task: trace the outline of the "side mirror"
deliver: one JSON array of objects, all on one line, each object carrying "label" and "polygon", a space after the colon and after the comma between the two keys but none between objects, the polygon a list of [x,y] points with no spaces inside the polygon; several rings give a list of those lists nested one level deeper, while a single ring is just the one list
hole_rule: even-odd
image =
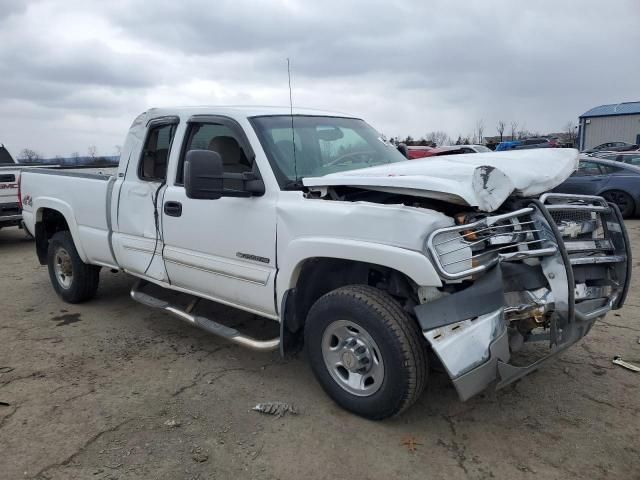
[{"label": "side mirror", "polygon": [[213,200],[221,198],[224,190],[223,181],[224,175],[222,157],[216,152],[208,150],[191,150],[186,153],[184,168],[184,183],[187,197],[193,199],[208,199]]},{"label": "side mirror", "polygon": [[[216,152],[208,150],[191,150],[186,153],[184,168],[184,183],[187,197],[193,199],[202,199],[215,200],[223,196],[232,197],[243,197],[260,196],[265,193],[265,184],[254,172],[236,173],[225,173],[221,156]],[[225,188],[224,179],[233,184],[235,188]]]}]

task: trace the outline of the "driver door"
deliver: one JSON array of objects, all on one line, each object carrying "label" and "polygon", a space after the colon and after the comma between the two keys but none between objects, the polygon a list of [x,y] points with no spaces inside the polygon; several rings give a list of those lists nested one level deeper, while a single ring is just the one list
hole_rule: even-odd
[{"label": "driver door", "polygon": [[[184,188],[183,168],[186,151],[202,149],[216,151],[222,157],[225,173],[240,173],[251,171],[259,175],[252,149],[241,127],[232,120],[222,117],[196,117],[189,122],[174,181],[166,189],[163,200],[162,226],[165,245],[163,255],[170,282],[173,286],[219,302],[236,306],[272,318],[277,318],[274,299],[276,264],[276,204],[277,192],[266,192],[261,196],[239,197],[229,194],[215,200],[189,199]],[[235,190],[242,189],[241,181],[225,180],[224,189]]]}]

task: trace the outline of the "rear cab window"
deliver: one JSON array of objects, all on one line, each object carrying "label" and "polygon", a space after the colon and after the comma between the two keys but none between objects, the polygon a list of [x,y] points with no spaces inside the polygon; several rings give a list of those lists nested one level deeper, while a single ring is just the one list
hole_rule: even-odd
[{"label": "rear cab window", "polygon": [[156,124],[152,124],[149,126],[138,169],[138,175],[141,180],[148,181],[161,182],[166,181],[168,160],[173,140],[177,126],[177,120],[172,120]]}]

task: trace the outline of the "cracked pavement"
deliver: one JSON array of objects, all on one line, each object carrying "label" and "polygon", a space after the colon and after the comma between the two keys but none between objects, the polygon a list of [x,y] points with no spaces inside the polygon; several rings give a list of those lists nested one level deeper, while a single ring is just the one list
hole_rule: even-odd
[{"label": "cracked pavement", "polygon": [[[304,478],[511,479],[580,478],[621,480],[639,478],[640,438],[640,375],[611,364],[615,354],[640,365],[640,264],[637,260],[627,307],[608,315],[585,339],[528,377],[499,392],[489,391],[462,404],[445,376],[433,371],[426,392],[414,407],[400,417],[382,422],[366,421],[345,412],[332,403],[316,383],[303,355],[283,361],[277,353],[264,354],[248,351],[186,325],[176,319],[133,302],[128,294],[133,279],[103,270],[97,299],[84,305],[68,305],[58,300],[49,284],[47,270],[37,263],[33,244],[17,229],[0,230],[2,261],[0,268],[0,403],[0,468],[0,479],[123,479]],[[266,337],[276,326],[271,322],[218,305],[203,304],[208,314]],[[256,403],[277,400],[294,404],[301,414],[276,418],[250,411]],[[634,245],[640,245],[640,220],[627,222]],[[416,439],[415,453],[402,444],[406,437]]]}]

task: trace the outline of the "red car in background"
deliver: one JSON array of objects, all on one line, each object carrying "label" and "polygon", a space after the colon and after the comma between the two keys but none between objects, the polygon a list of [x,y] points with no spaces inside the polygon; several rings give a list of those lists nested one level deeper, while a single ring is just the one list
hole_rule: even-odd
[{"label": "red car in background", "polygon": [[412,159],[416,159],[425,157],[430,156],[429,152],[433,150],[433,147],[425,146],[407,146],[407,158]]},{"label": "red car in background", "polygon": [[459,154],[472,153],[484,153],[492,151],[484,145],[456,145],[454,146],[446,146],[431,148],[433,147],[409,146],[407,147],[408,157],[410,159],[422,158],[435,156]]}]

